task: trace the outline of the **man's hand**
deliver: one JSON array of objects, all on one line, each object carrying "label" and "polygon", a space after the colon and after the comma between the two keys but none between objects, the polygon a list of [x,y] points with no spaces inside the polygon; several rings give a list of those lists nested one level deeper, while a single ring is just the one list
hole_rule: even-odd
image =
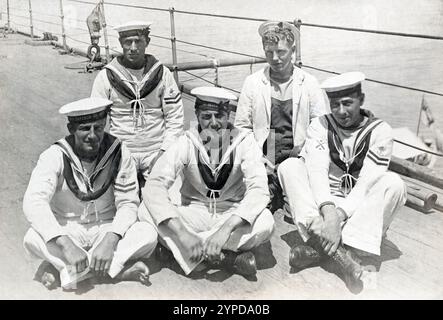
[{"label": "man's hand", "polygon": [[179,218],[171,218],[162,223],[171,230],[175,239],[179,242],[186,252],[190,254],[190,260],[193,262],[197,262],[201,260],[203,255],[203,245],[202,241],[199,237],[187,230]]},{"label": "man's hand", "polygon": [[88,259],[86,253],[74,243],[70,237],[66,235],[63,235],[49,241],[54,241],[56,245],[60,247],[65,258],[68,264],[69,265],[75,267],[77,273],[84,271],[88,266]]},{"label": "man's hand", "polygon": [[289,157],[298,157],[299,153],[300,155],[301,147],[298,146],[294,146],[290,153]]},{"label": "man's hand", "polygon": [[204,251],[205,257],[208,261],[213,262],[219,261],[220,259],[221,250],[230,237],[231,231],[227,229],[222,227],[209,237],[207,239],[204,246]]},{"label": "man's hand", "polygon": [[316,236],[321,237],[322,232],[323,228],[324,222],[323,218],[320,216],[319,216],[312,218],[306,225],[306,227],[309,233],[316,235]]},{"label": "man's hand", "polygon": [[276,171],[276,166],[272,164],[272,162],[265,156],[264,155],[261,159],[265,166],[268,177],[269,175],[273,175]]},{"label": "man's hand", "polygon": [[150,173],[155,164],[159,158],[163,155],[164,151],[165,150],[160,150],[152,161],[149,167],[148,172],[149,173]]},{"label": "man's hand", "polygon": [[201,239],[197,236],[190,232],[186,230],[179,235],[178,236],[179,240],[181,244],[185,249],[186,251],[190,253],[190,260],[193,262],[198,262],[202,259],[203,253],[203,244]]},{"label": "man's hand", "polygon": [[209,237],[207,239],[204,246],[204,252],[205,256],[208,260],[212,262],[219,261],[220,257],[221,251],[228,240],[232,232],[237,228],[245,223],[241,217],[234,214],[230,218],[226,220],[222,227]]},{"label": "man's hand", "polygon": [[325,253],[331,256],[335,253],[340,243],[341,239],[341,223],[342,221],[335,207],[330,205],[322,207],[322,213],[324,218],[323,228],[320,235],[321,239],[321,244],[323,248]]},{"label": "man's hand", "polygon": [[95,249],[92,254],[91,259],[91,269],[96,272],[100,276],[104,276],[108,271],[110,267],[114,252],[118,242],[120,240],[120,236],[112,232],[107,232],[103,239]]}]

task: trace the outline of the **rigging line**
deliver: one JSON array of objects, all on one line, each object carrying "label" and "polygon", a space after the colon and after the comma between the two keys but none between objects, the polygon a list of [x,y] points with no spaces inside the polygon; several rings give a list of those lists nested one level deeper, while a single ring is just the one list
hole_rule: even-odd
[{"label": "rigging line", "polygon": [[[394,87],[406,89],[434,95],[443,96],[443,93],[436,92],[418,88],[406,86],[401,85],[387,82],[368,78],[364,80],[367,81],[381,84]],[[307,65],[303,65],[304,68],[307,68],[323,72],[339,75],[341,73],[337,72],[328,70],[311,66]]]},{"label": "rigging line", "polygon": [[204,81],[208,83],[213,84],[213,82],[206,79],[202,77],[187,71],[182,71],[192,76],[194,76],[194,77]]},{"label": "rigging line", "polygon": [[[106,2],[106,5],[115,6],[126,7],[133,8],[146,9],[156,11],[160,11],[169,12],[169,9],[165,9],[152,7],[140,6],[136,5],[132,5],[122,4],[110,2]],[[96,3],[92,2],[83,1],[79,0],[68,0],[66,1],[73,2],[96,5]]]},{"label": "rigging line", "polygon": [[[443,93],[440,93],[428,90],[396,84],[378,80],[368,78],[366,81],[382,84],[394,87],[406,89],[434,95],[443,96]],[[256,56],[237,52],[223,49],[194,43],[181,40],[175,40],[178,42],[187,43],[185,44],[193,45],[219,51],[250,57],[264,59],[263,57]],[[315,70],[333,74],[340,74],[340,73],[333,71],[328,70],[307,65],[303,65],[303,67]]]},{"label": "rigging line", "polygon": [[59,26],[60,24],[61,23],[56,23],[43,20],[33,18],[33,21],[35,21],[43,23],[52,25],[56,25]]},{"label": "rigging line", "polygon": [[[199,76],[184,70],[181,72],[184,72],[188,74],[204,81],[213,85],[215,84],[213,82],[203,78]],[[233,89],[232,88],[221,85],[218,86],[221,87],[231,91],[235,92],[239,94],[240,92],[240,91]]]},{"label": "rigging line", "polygon": [[[379,30],[358,28],[336,26],[332,25],[323,25],[319,24],[307,23],[299,22],[303,26],[330,29],[347,31],[367,33],[407,37],[408,37],[437,40],[443,40],[442,36],[408,33]],[[269,19],[258,18],[254,18],[241,16],[236,16],[217,14],[204,13],[200,12],[195,12],[180,10],[174,10],[175,13],[204,16],[211,17],[224,18],[248,21],[252,21],[261,22],[268,21]],[[169,12],[169,9],[141,6],[122,4],[107,2],[106,5],[126,7],[133,8],[137,8],[158,11]],[[91,2],[76,0],[68,0],[68,1],[95,5],[95,3]],[[287,22],[293,23],[291,20]]]},{"label": "rigging line", "polygon": [[427,153],[441,157],[443,157],[443,154],[424,149],[410,144],[405,142],[394,139],[395,142],[399,143],[412,148],[422,151],[426,153]]},{"label": "rigging line", "polygon": [[[215,57],[195,52],[181,49],[175,49],[178,51],[196,55],[204,57],[213,59]],[[163,36],[158,36],[151,34],[149,36],[154,38],[158,38],[168,40],[170,41],[170,38],[162,37]],[[173,49],[170,47],[154,44],[151,43],[150,46],[155,46],[163,48],[166,48],[170,50]],[[113,35],[109,35],[109,37],[110,37],[118,39],[120,37]]]},{"label": "rigging line", "polygon": [[176,39],[176,42],[178,42],[190,45],[201,47],[218,51],[230,53],[244,56],[249,57],[255,58],[264,59],[264,57],[261,57],[243,53],[235,51],[228,50],[214,47],[204,45],[190,42],[185,41]]}]

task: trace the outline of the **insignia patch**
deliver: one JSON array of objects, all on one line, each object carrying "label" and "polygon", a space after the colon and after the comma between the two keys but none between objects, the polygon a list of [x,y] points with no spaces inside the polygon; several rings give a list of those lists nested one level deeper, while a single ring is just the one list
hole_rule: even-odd
[{"label": "insignia patch", "polygon": [[169,96],[173,96],[174,92],[174,90],[172,87],[169,91]]},{"label": "insignia patch", "polygon": [[376,150],[377,155],[381,157],[387,157],[388,155],[388,151],[386,147],[384,146],[379,146]]},{"label": "insignia patch", "polygon": [[317,140],[317,144],[315,148],[319,150],[325,150],[325,141],[321,140]]}]

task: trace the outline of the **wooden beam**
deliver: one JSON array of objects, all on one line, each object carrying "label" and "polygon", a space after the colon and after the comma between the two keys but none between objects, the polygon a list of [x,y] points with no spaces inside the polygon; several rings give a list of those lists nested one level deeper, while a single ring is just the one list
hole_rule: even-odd
[{"label": "wooden beam", "polygon": [[405,160],[392,156],[391,163],[390,161],[389,169],[402,175],[416,179],[427,183],[439,188],[443,189],[443,177],[437,172],[429,168],[421,166],[409,161]]}]

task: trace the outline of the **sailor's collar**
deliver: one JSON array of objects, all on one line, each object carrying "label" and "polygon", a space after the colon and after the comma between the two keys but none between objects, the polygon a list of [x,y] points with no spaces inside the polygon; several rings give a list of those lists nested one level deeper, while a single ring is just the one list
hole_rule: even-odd
[{"label": "sailor's collar", "polygon": [[[299,67],[295,66],[294,67],[292,76],[293,80],[293,84],[301,85],[303,83],[305,76],[303,72]],[[263,77],[262,79],[263,83],[267,85],[270,84],[270,67],[269,65],[265,67],[263,71]]]}]

